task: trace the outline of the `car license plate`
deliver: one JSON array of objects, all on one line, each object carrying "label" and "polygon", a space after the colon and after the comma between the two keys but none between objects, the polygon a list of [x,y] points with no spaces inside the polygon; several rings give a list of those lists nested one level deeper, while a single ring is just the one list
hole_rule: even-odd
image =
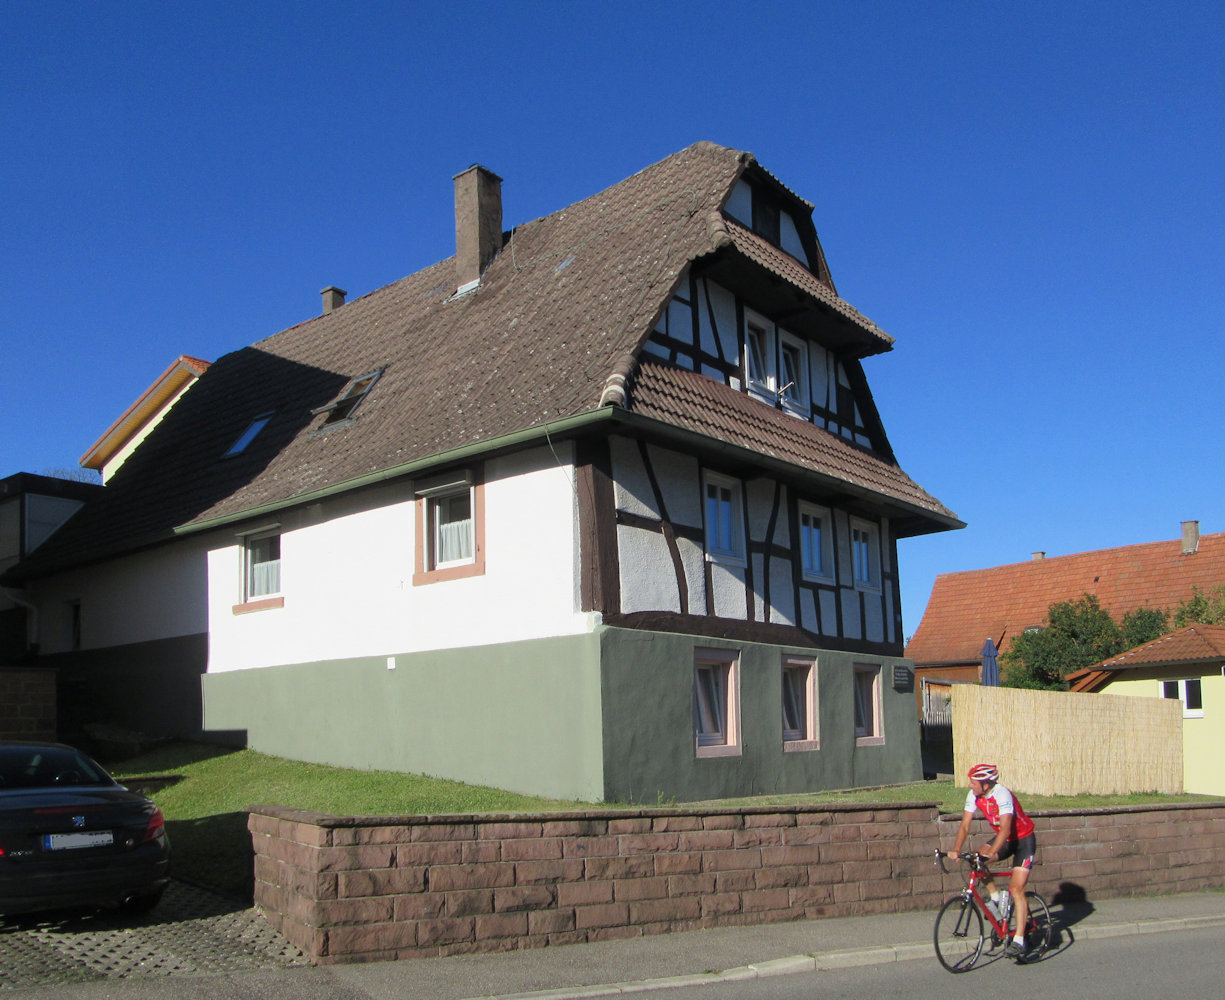
[{"label": "car license plate", "polygon": [[44,849],[49,850],[64,850],[113,845],[113,831],[97,831],[46,835],[44,839]]}]

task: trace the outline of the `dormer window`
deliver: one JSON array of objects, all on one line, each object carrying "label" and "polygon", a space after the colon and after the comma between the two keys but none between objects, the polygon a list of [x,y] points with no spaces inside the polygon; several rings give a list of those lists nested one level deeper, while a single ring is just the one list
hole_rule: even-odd
[{"label": "dormer window", "polygon": [[350,419],[355,411],[382,375],[384,369],[380,368],[351,380],[334,401],[312,412],[317,414],[327,412],[328,416],[324,422],[325,426]]},{"label": "dormer window", "polygon": [[227,451],[224,457],[230,457],[242,454],[251,443],[271,420],[275,411],[270,411],[256,417]]},{"label": "dormer window", "polygon": [[781,244],[780,227],[780,209],[777,203],[764,194],[761,190],[755,188],[753,192],[752,205],[752,227],[754,231],[777,246]]},{"label": "dormer window", "polygon": [[802,210],[800,205],[789,208],[789,203],[776,192],[761,184],[748,182],[742,179],[737,183],[725,206],[725,212],[766,240],[790,254],[820,277],[820,253],[811,256],[796,226],[806,224],[798,221],[793,210]]}]

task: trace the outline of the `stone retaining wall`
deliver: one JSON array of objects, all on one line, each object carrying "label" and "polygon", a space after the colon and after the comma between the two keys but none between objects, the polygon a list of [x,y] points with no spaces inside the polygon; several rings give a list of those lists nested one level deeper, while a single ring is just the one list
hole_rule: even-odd
[{"label": "stone retaining wall", "polygon": [[[958,817],[941,817],[931,802],[849,807],[818,806],[696,810],[597,810],[566,814],[426,817],[338,817],[274,807],[255,808],[248,819],[255,851],[255,902],[271,923],[318,964],[508,950],[710,927],[932,908],[959,887],[955,876],[941,876],[931,861],[937,844],[950,848]],[[1225,804],[1033,813],[1039,836],[1039,863],[1031,883],[1051,901],[1063,883],[1072,883],[1091,898],[1142,892],[1175,892],[1225,885],[1225,809]]]}]

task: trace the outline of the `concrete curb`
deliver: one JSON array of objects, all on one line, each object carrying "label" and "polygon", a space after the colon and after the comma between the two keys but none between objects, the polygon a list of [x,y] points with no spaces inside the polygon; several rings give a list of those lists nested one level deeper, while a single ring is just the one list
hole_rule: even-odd
[{"label": "concrete curb", "polygon": [[[932,942],[860,948],[792,956],[722,971],[607,984],[468,998],[468,1000],[585,1000],[589,998],[626,995],[654,990],[690,987],[800,973],[877,965],[935,957]],[[1073,940],[1092,940],[1132,935],[1157,933],[1225,924],[1225,914],[1116,923],[1083,929],[1072,935]]]}]

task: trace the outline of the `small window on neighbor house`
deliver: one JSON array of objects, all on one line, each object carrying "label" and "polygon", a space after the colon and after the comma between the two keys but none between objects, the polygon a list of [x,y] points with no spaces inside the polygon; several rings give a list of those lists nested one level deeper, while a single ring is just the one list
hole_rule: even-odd
[{"label": "small window on neighbor house", "polygon": [[696,756],[730,756],[740,754],[737,658],[734,652],[726,650],[698,650],[695,656],[693,699]]},{"label": "small window on neighbor house", "polygon": [[256,417],[248,426],[225,454],[225,457],[235,456],[243,452],[271,420],[274,415],[274,410]]},{"label": "small window on neighbor house", "polygon": [[82,628],[81,605],[80,599],[68,602],[69,622],[69,649],[79,651],[82,647]]},{"label": "small window on neighbor house", "polygon": [[247,537],[244,542],[244,601],[252,601],[281,593],[280,552],[281,539],[279,532]]},{"label": "small window on neighbor house", "polygon": [[816,722],[816,663],[810,659],[789,656],[784,658],[782,668],[782,698],[784,751],[818,749]]},{"label": "small window on neighbor house", "polygon": [[384,369],[381,368],[354,379],[345,387],[335,401],[313,412],[317,413],[328,412],[324,425],[335,424],[350,418],[382,375]]},{"label": "small window on neighbor house", "polygon": [[855,587],[867,589],[878,589],[880,585],[880,569],[879,536],[876,526],[860,521],[852,521],[851,530],[852,554]]},{"label": "small window on neighbor house", "polygon": [[733,479],[708,472],[705,477],[704,486],[706,554],[709,560],[725,562],[742,563],[745,555],[743,513],[740,483]]},{"label": "small window on neighbor house", "polygon": [[1201,678],[1189,678],[1191,679],[1173,680],[1160,682],[1163,698],[1182,701],[1184,718],[1203,718],[1202,683]]},{"label": "small window on neighbor house", "polygon": [[879,665],[856,664],[854,670],[855,733],[857,745],[878,745],[884,742],[880,711],[880,698],[881,670]]}]

